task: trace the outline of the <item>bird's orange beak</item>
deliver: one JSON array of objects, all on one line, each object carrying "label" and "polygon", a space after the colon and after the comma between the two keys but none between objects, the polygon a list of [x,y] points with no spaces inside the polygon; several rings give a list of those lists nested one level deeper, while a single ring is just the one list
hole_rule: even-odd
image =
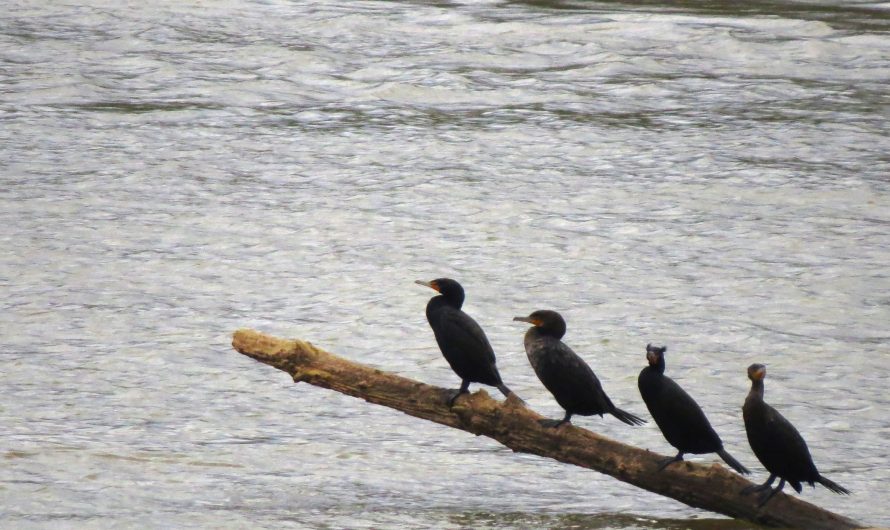
[{"label": "bird's orange beak", "polygon": [[517,316],[513,318],[513,321],[518,321],[525,322],[531,324],[535,326],[539,326],[541,322],[540,320],[534,318],[528,317]]},{"label": "bird's orange beak", "polygon": [[427,282],[419,280],[416,280],[415,283],[424,286],[431,288],[439,292],[440,290],[438,285],[437,282],[433,281]]}]

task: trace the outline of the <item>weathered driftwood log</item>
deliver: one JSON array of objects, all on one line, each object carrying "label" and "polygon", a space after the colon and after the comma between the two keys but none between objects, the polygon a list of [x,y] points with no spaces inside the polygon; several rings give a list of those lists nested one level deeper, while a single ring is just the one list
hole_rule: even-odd
[{"label": "weathered driftwood log", "polygon": [[249,330],[239,330],[234,334],[233,347],[240,353],[289,373],[295,381],[330,389],[398,410],[410,415],[494,439],[515,451],[534,454],[595,470],[652,492],[672,498],[691,506],[769,526],[832,530],[863,528],[858,522],[825,510],[790,495],[778,494],[763,508],[757,508],[756,495],[744,496],[738,493],[751,482],[719,464],[705,465],[684,461],[657,472],[658,462],[666,456],[618,442],[576,426],[565,426],[558,429],[544,428],[538,422],[542,417],[512,397],[504,402],[495,401],[483,389],[458,400],[453,408],[446,406],[451,390],[429,385],[344,359],[324,351],[305,341],[280,339]]}]

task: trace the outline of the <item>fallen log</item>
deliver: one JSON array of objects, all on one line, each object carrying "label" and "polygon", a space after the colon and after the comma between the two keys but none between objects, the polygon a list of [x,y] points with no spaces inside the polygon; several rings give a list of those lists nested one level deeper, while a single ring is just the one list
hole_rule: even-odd
[{"label": "fallen log", "polygon": [[744,496],[738,493],[752,482],[716,463],[707,465],[684,461],[658,471],[658,464],[665,456],[618,442],[584,429],[571,425],[555,429],[542,427],[538,422],[543,417],[529,409],[513,396],[502,402],[492,399],[483,389],[458,400],[452,409],[447,404],[452,390],[426,384],[344,359],[300,340],[286,340],[243,329],[235,332],[232,345],[238,352],[290,374],[295,382],[305,382],[398,410],[412,416],[492,438],[515,451],[533,454],[595,470],[652,492],[675,499],[690,506],[768,526],[798,528],[810,530],[836,530],[865,528],[860,523],[820,508],[793,496],[779,493],[764,507],[758,509],[756,495]]}]

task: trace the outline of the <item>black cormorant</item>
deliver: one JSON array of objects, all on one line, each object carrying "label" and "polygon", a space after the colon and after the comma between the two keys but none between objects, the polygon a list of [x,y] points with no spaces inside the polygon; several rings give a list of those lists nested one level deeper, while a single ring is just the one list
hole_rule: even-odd
[{"label": "black cormorant", "polygon": [[571,416],[575,414],[587,416],[608,413],[628,424],[635,425],[644,424],[645,420],[615,407],[602,388],[601,384],[592,370],[575,352],[560,340],[566,332],[566,323],[558,312],[547,310],[539,310],[526,317],[515,317],[514,321],[528,322],[534,326],[525,333],[524,344],[528,358],[538,377],[565,411],[563,420],[543,420],[542,424],[555,427],[570,422]]},{"label": "black cormorant", "polygon": [[[763,506],[770,498],[783,489],[786,481],[800,494],[802,488],[801,483],[805,482],[814,487],[814,483],[818,482],[833,492],[840,494],[850,494],[848,490],[821,475],[814,464],[806,443],[794,426],[776,410],[764,401],[764,379],[766,375],[766,367],[761,364],[752,364],[748,369],[748,377],[753,382],[743,407],[743,416],[749,442],[754,453],[770,474],[765,484],[745,488],[741,493],[760,492],[769,489],[769,493],[762,494],[759,505]],[[776,478],[780,478],[779,484],[774,490],[770,487]]]},{"label": "black cormorant", "polygon": [[684,453],[703,454],[716,452],[730,467],[743,474],[749,474],[748,470],[724,450],[722,442],[696,401],[669,377],[664,375],[665,367],[664,354],[668,348],[647,345],[647,358],[649,365],[641,371],[638,380],[638,386],[642,397],[652,417],[669,443],[678,450],[677,455],[660,463],[659,470],[674,462],[683,460]]},{"label": "black cormorant", "polygon": [[459,391],[448,401],[450,407],[461,394],[468,393],[470,383],[475,382],[497,387],[506,396],[512,393],[502,381],[496,365],[495,354],[484,332],[474,319],[461,310],[465,297],[463,288],[457,281],[447,278],[440,278],[427,282],[417,280],[416,283],[432,288],[440,293],[430,299],[426,307],[426,315],[442,353],[453,370],[463,380]]}]

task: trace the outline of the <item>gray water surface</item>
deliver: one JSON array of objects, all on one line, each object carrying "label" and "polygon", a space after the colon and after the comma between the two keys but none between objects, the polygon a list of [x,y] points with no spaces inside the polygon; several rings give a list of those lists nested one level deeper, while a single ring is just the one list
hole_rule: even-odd
[{"label": "gray water surface", "polygon": [[[233,352],[230,333],[241,326],[306,340],[355,360],[441,386],[459,383],[438,352],[422,311],[431,292],[412,281],[450,275],[467,288],[466,310],[487,330],[506,383],[540,413],[558,418],[562,411],[535,377],[522,350],[523,327],[510,319],[543,308],[558,309],[569,322],[565,341],[589,361],[618,406],[648,417],[635,385],[647,342],[669,345],[668,372],[699,400],[730,451],[763,481],[767,475],[748,448],[739,410],[749,385],[744,370],[752,362],[768,363],[767,399],[800,428],[822,473],[854,492],[849,498],[807,488],[804,499],[871,524],[887,526],[890,342],[890,6],[858,2],[342,2],[230,1],[129,3],[88,0],[77,5],[11,0],[0,11],[0,321],[0,526],[12,528],[553,528],[680,529],[747,528],[589,471],[508,450],[498,444],[307,385]],[[636,446],[672,454],[654,423],[633,429],[611,418],[591,417],[574,423]]]}]

